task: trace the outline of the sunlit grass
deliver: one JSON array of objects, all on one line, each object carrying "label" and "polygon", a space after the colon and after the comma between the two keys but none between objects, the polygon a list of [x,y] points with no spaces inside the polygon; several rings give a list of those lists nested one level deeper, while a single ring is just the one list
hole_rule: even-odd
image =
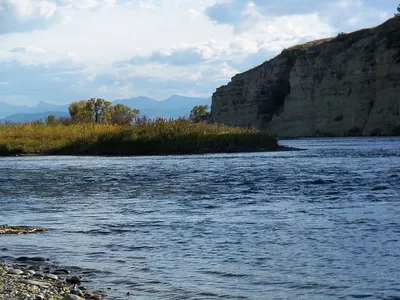
[{"label": "sunlit grass", "polygon": [[249,151],[277,149],[277,144],[275,139],[264,133],[251,129],[204,123],[193,123],[184,119],[169,121],[161,120],[145,124],[126,126],[96,124],[56,125],[34,124],[10,124],[0,125],[0,154],[4,155],[21,154],[64,154],[119,155],[173,154]]}]

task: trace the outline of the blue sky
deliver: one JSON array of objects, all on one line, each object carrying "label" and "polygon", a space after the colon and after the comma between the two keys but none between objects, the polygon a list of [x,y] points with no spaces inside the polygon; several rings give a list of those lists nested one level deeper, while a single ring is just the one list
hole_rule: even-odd
[{"label": "blue sky", "polygon": [[0,0],[0,101],[21,105],[33,105],[41,101],[62,104],[91,97],[101,97],[111,100],[142,95],[162,99],[174,94],[190,96],[209,97],[217,87],[228,82],[232,76],[255,66],[271,58],[292,45],[366,27],[375,26],[393,16],[399,0],[281,0],[277,1],[261,0],[147,0]]}]

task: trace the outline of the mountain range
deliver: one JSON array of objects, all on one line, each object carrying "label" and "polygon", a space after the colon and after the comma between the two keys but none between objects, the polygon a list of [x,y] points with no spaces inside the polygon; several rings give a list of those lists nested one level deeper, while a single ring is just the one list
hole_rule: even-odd
[{"label": "mountain range", "polygon": [[[136,109],[140,109],[140,116],[146,116],[150,118],[162,117],[163,118],[169,118],[188,117],[192,108],[197,105],[211,105],[211,98],[199,98],[174,95],[161,101],[158,101],[148,97],[143,96],[125,99],[118,99],[111,102],[114,104],[123,104]],[[68,110],[69,104],[65,105],[57,105],[44,102],[41,102],[35,106],[20,106],[10,104],[0,101],[0,122],[29,122],[41,119],[44,120],[48,115],[53,114],[59,117],[69,116]]]}]

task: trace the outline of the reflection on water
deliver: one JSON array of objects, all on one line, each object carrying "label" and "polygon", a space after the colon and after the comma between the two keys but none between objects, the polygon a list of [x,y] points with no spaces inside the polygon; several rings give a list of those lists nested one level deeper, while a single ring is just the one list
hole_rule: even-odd
[{"label": "reflection on water", "polygon": [[124,293],[131,291],[133,299],[348,299],[354,298],[395,299],[400,296],[400,201],[400,138],[337,138],[282,141],[285,145],[308,149],[303,151],[287,152],[154,157],[20,157],[0,159],[0,223],[51,227],[51,232],[42,235],[0,237],[1,256],[42,255],[61,265],[82,267],[92,270],[92,285],[111,289],[111,299],[125,299]]}]

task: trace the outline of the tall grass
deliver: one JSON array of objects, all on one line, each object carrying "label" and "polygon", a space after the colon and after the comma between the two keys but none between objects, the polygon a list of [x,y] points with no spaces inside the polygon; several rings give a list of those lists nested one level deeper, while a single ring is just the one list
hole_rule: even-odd
[{"label": "tall grass", "polygon": [[12,124],[0,125],[0,155],[33,154],[69,154],[80,155],[84,154],[97,155],[131,155],[176,154],[249,151],[262,150],[272,150],[278,148],[276,140],[268,135],[253,129],[247,129],[214,124],[198,123],[193,123],[186,120],[176,120],[170,121],[158,120],[150,123],[128,126],[93,124],[64,125],[60,124],[53,125],[37,124]]}]

